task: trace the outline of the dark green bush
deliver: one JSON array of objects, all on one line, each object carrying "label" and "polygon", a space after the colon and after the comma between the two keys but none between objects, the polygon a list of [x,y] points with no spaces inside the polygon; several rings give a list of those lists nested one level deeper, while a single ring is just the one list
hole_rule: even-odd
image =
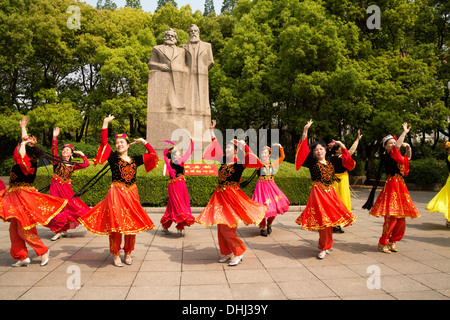
[{"label": "dark green bush", "polygon": [[[150,173],[146,173],[143,166],[139,167],[138,172],[137,183],[141,204],[144,206],[159,207],[167,206],[168,194],[167,189],[169,180],[168,176],[163,176],[164,161],[160,161],[159,166]],[[308,169],[304,168],[296,172],[294,164],[283,162],[279,168],[278,172],[275,176],[276,183],[289,199],[292,205],[306,204],[308,198],[311,185],[310,175]],[[202,207],[206,206],[211,197],[217,183],[217,176],[187,176],[186,181],[192,207]],[[111,182],[111,174],[107,173],[103,179],[96,184],[94,188],[82,196],[82,200],[88,205],[93,206],[105,198]],[[72,183],[74,191],[78,190],[100,170],[102,166],[91,166],[86,169],[77,171],[72,178]],[[40,167],[37,174],[35,185],[38,189],[42,188],[50,184],[52,176],[52,166]],[[251,198],[257,179],[255,178],[243,191]],[[246,169],[242,177],[242,181],[246,181],[253,173],[253,169]]]},{"label": "dark green bush", "polygon": [[415,183],[421,185],[429,185],[437,183],[445,184],[449,174],[448,171],[445,160],[440,160],[433,158],[424,158],[426,159],[421,159],[410,161],[409,166],[410,167],[409,174],[405,179],[406,182]]}]

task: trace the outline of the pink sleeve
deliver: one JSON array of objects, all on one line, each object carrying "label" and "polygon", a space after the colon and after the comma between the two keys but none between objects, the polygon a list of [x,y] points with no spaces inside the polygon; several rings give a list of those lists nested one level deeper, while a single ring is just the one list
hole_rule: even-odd
[{"label": "pink sleeve", "polygon": [[191,138],[191,142],[189,148],[186,153],[182,156],[178,162],[181,166],[182,165],[188,160],[192,153],[193,152],[194,144],[193,140]]}]

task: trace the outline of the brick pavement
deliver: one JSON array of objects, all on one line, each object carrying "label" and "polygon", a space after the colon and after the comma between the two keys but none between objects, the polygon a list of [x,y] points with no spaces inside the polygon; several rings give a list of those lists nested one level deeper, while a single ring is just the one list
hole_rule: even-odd
[{"label": "brick pavement", "polygon": [[[424,209],[426,204],[436,192],[411,192],[412,198],[422,215],[418,220],[407,219],[406,237],[398,244],[399,253],[387,255],[377,251],[377,242],[381,232],[383,220],[372,217],[360,207],[365,201],[369,190],[357,188],[352,197],[354,212],[359,218],[354,225],[345,229],[345,234],[334,234],[334,247],[324,260],[316,260],[318,233],[301,229],[294,221],[300,213],[301,208],[295,207],[289,212],[275,220],[272,234],[266,238],[260,236],[258,227],[240,225],[238,232],[248,246],[243,263],[234,268],[217,262],[219,255],[215,227],[209,228],[197,224],[187,229],[185,237],[179,238],[175,231],[169,236],[162,235],[159,223],[162,214],[160,209],[148,209],[151,218],[158,226],[153,230],[137,235],[136,249],[133,253],[134,262],[132,266],[114,267],[108,248],[108,237],[96,236],[88,232],[81,226],[70,232],[71,237],[51,242],[52,233],[44,227],[38,227],[39,234],[51,250],[51,260],[46,267],[39,267],[40,258],[30,249],[32,263],[29,267],[15,268],[9,267],[13,261],[9,253],[10,246],[8,228],[10,224],[0,222],[0,299],[55,299],[59,300],[98,299],[136,300],[140,299],[183,300],[211,299],[222,300],[248,300],[333,299],[446,299],[450,299],[450,229],[445,228],[445,219],[442,214],[431,214]],[[375,272],[380,272],[380,278],[375,278]]]}]

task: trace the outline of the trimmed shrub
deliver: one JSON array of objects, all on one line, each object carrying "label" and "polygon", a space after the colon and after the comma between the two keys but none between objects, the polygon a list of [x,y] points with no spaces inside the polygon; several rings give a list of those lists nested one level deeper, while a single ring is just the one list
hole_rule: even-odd
[{"label": "trimmed shrub", "polygon": [[414,183],[420,185],[430,185],[438,183],[445,185],[447,179],[449,174],[446,164],[446,160],[440,160],[433,158],[424,158],[426,159],[421,159],[410,161],[409,166],[409,175],[405,179],[406,182]]},{"label": "trimmed shrub", "polygon": [[[168,188],[169,176],[163,176],[164,161],[161,160],[157,168],[147,174],[143,166],[138,168],[137,179],[140,201],[143,206],[158,207],[165,207],[168,200]],[[275,181],[279,187],[288,198],[292,205],[305,205],[309,196],[311,181],[309,171],[306,167],[296,172],[294,164],[283,162],[275,176]],[[186,176],[186,182],[192,207],[205,207],[209,201],[217,183],[217,176]],[[105,198],[111,183],[111,173],[107,173],[91,190],[81,197],[84,202],[92,207]],[[91,166],[85,169],[76,171],[72,178],[72,185],[75,192],[88,182],[103,166]],[[52,178],[52,166],[39,167],[35,183],[36,188],[41,189],[49,185]],[[256,177],[242,190],[251,198],[257,181]],[[253,169],[246,169],[243,174],[242,181],[246,181],[253,173]]]}]

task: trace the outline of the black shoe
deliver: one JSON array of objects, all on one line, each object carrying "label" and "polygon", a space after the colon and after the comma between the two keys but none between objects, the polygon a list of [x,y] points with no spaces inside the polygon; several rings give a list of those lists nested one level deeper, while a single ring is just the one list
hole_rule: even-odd
[{"label": "black shoe", "polygon": [[342,226],[335,226],[337,227],[333,227],[333,232],[338,233],[344,233],[344,232],[341,227]]},{"label": "black shoe", "polygon": [[266,229],[261,229],[261,230],[260,232],[261,236],[267,237],[268,235],[268,233]]},{"label": "black shoe", "polygon": [[267,233],[270,234],[272,233],[272,229],[271,226],[268,226],[267,229]]}]

